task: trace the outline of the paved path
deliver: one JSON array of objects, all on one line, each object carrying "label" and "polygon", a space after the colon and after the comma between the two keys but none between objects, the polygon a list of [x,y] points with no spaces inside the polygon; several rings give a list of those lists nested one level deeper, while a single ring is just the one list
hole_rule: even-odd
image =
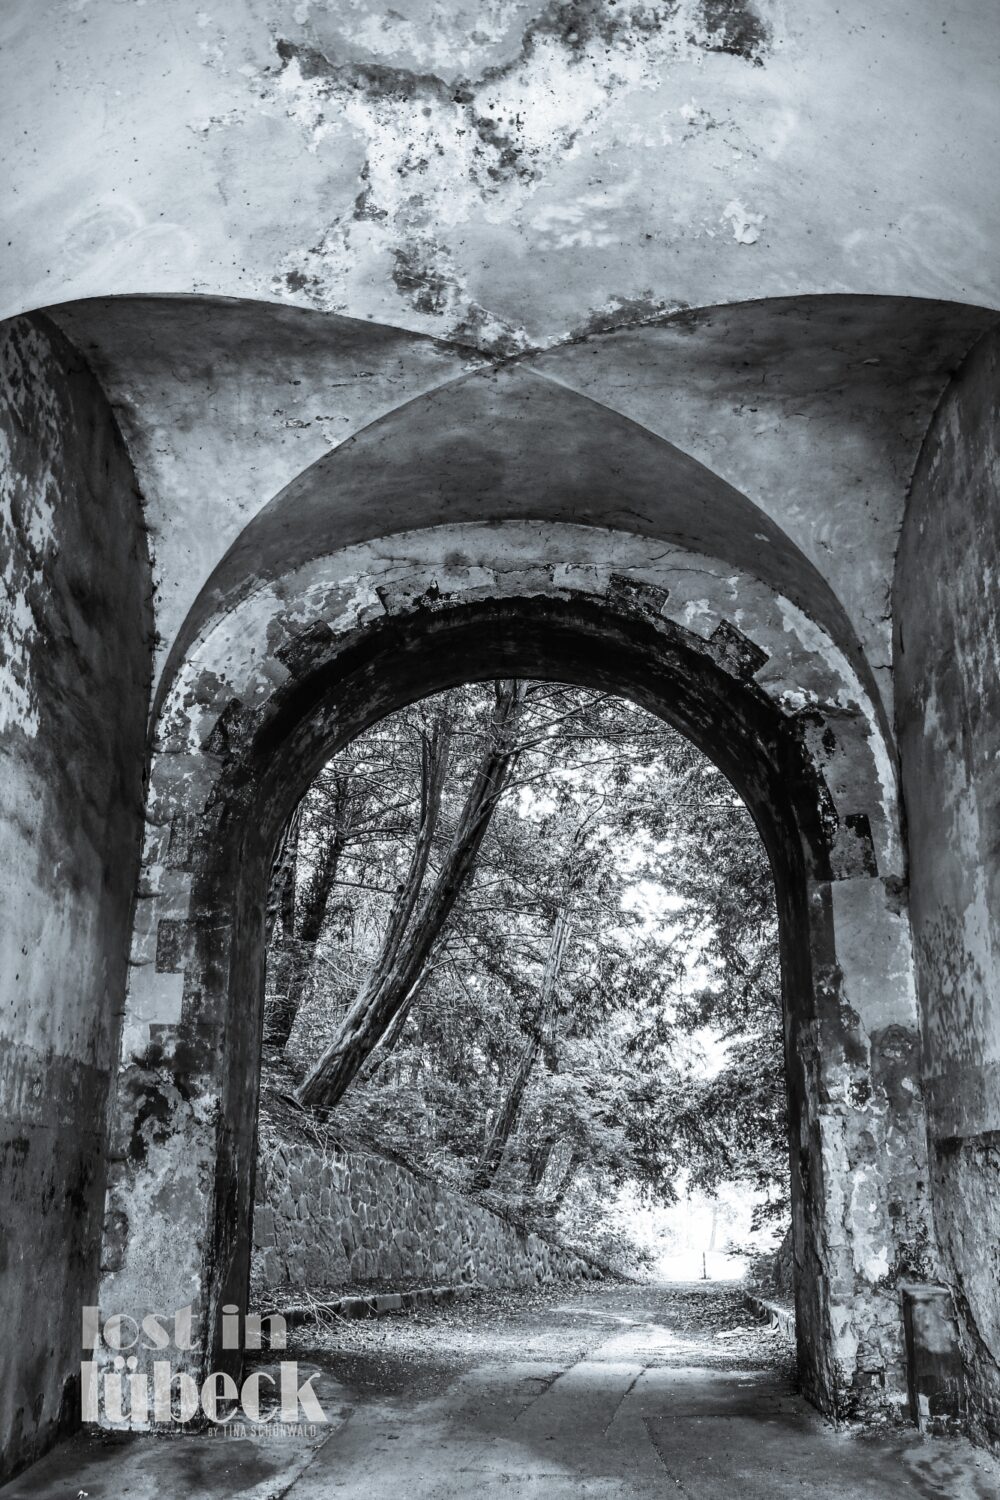
[{"label": "paved path", "polygon": [[690,1286],[587,1289],[508,1306],[499,1298],[465,1305],[447,1315],[393,1319],[337,1331],[296,1356],[311,1355],[322,1371],[316,1387],[331,1424],[312,1437],[73,1439],[1,1491],[2,1500],[100,1500],[222,1500],[321,1500],[342,1496],[368,1500],[528,1500],[592,1497],[596,1500],[863,1500],[942,1496],[942,1500],[995,1500],[1000,1494],[1000,1466],[967,1443],[920,1439],[914,1432],[876,1439],[833,1432],[793,1391],[787,1349],[779,1336],[749,1327],[731,1290]]}]

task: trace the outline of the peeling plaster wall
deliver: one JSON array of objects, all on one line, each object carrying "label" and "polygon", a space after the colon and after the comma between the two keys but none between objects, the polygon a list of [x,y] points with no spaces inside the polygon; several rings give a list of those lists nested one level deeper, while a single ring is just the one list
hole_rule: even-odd
[{"label": "peeling plaster wall", "polygon": [[0,14],[5,112],[18,152],[10,158],[0,278],[7,295],[0,317],[76,297],[132,292],[199,292],[280,300],[460,339],[495,354],[545,345],[590,327],[674,308],[827,291],[916,296],[997,305],[1000,207],[985,191],[996,152],[994,57],[1000,16],[992,0],[947,7],[880,0],[488,0],[401,0],[390,9],[368,0],[181,0],[158,6],[103,0],[10,0]]},{"label": "peeling plaster wall", "polygon": [[924,1036],[923,1061],[928,1099],[935,1214],[946,1270],[955,1298],[970,1383],[969,1407],[980,1433],[1000,1443],[1000,839],[1000,437],[997,409],[1000,392],[1000,334],[985,336],[950,386],[928,435],[914,480],[898,561],[895,588],[899,736],[911,858],[911,905]]},{"label": "peeling plaster wall", "polygon": [[106,401],[92,376],[58,332],[42,320],[18,319],[0,333],[0,862],[0,1321],[4,1342],[4,1378],[0,1385],[0,1478],[38,1452],[61,1423],[79,1422],[80,1307],[95,1296],[101,1239],[107,1087],[116,1056],[141,829],[151,638],[148,562],[131,466]]}]

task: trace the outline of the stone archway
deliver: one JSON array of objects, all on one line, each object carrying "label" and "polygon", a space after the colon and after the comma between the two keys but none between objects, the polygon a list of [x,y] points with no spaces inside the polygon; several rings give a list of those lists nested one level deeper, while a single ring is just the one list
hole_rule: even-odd
[{"label": "stone archway", "polygon": [[748,802],[772,858],[781,922],[801,1363],[805,1388],[820,1407],[836,1414],[871,1399],[899,1406],[907,1399],[898,1283],[934,1271],[924,1120],[917,1079],[917,1033],[893,763],[870,694],[839,643],[775,588],[725,562],[651,538],[566,523],[510,522],[439,527],[391,536],[302,560],[205,615],[160,702],[117,1103],[101,1313],[162,1311],[194,1303],[202,1347],[189,1356],[200,1371],[226,1367],[218,1336],[221,1305],[246,1295],[263,980],[263,903],[271,851],[289,809],[328,755],[392,708],[459,681],[512,674],[562,678],[622,692],[670,721],[714,758]]},{"label": "stone archway", "polygon": [[[939,8],[839,0],[798,7],[767,0],[497,0],[476,28],[463,7],[225,0],[217,7],[14,2],[3,13],[6,98],[23,150],[8,153],[0,425],[0,868],[4,870],[0,1044],[0,1306],[17,1335],[0,1399],[0,1474],[5,1479],[78,1417],[79,1304],[96,1298],[106,1165],[113,1179],[103,1258],[108,1311],[216,1296],[215,1207],[226,1199],[238,1087],[253,1070],[253,896],[201,883],[212,862],[239,857],[238,829],[265,815],[263,768],[304,769],[289,757],[294,717],[340,689],[338,671],[395,629],[426,677],[438,625],[487,610],[524,647],[532,611],[587,611],[588,670],[604,630],[674,631],[743,705],[763,692],[803,761],[803,902],[825,924],[791,1045],[812,1079],[804,1205],[800,1257],[814,1236],[826,1389],[881,1379],[900,1397],[898,1276],[939,1277],[965,1367],[940,1407],[1000,1445],[1000,596],[997,408],[1000,200],[989,189],[997,100],[988,72],[1000,11],[990,0]],[[390,536],[479,522],[528,525],[521,551],[468,550],[480,583],[409,538],[393,574]],[[552,523],[645,537],[649,553],[616,552],[611,573],[670,588],[664,624],[633,610],[592,549]],[[663,582],[671,548],[716,560],[712,583]],[[928,1174],[913,1056],[919,1029],[929,1132]],[[384,603],[331,561],[362,543],[378,544],[343,565],[384,588]],[[660,658],[660,636],[630,660],[641,690]],[[246,963],[245,1004],[230,986],[230,955]],[[327,571],[347,592],[312,610]],[[738,758],[748,777],[762,752],[753,735]],[[60,1289],[40,1317],[38,1286]],[[718,755],[736,731],[715,724]]]}]

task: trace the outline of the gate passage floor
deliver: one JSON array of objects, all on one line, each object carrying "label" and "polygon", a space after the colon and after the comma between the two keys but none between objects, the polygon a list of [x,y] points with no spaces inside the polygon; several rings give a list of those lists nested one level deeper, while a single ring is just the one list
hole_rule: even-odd
[{"label": "gate passage floor", "polygon": [[315,1387],[329,1421],[309,1435],[259,1432],[248,1435],[71,1439],[0,1491],[1,1499],[116,1500],[319,1500],[343,1496],[369,1500],[449,1500],[453,1497],[622,1500],[758,1500],[893,1500],[898,1497],[993,1500],[1000,1494],[1000,1464],[962,1441],[922,1439],[913,1431],[878,1437],[835,1432],[795,1393],[790,1349],[780,1335],[749,1324],[738,1293],[720,1283],[621,1285],[533,1294],[485,1294],[452,1307],[302,1333],[284,1357],[298,1359],[300,1380],[318,1366]]}]

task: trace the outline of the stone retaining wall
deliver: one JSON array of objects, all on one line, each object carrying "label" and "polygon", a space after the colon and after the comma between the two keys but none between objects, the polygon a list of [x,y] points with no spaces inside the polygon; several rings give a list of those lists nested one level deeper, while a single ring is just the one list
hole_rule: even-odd
[{"label": "stone retaining wall", "polygon": [[367,1152],[317,1148],[285,1142],[264,1154],[258,1168],[254,1229],[254,1279],[267,1288],[291,1285],[334,1286],[357,1282],[393,1285],[412,1280],[440,1283],[474,1282],[489,1287],[528,1287],[559,1278],[598,1278],[604,1273],[582,1257],[522,1230],[482,1206],[386,1158]]}]

